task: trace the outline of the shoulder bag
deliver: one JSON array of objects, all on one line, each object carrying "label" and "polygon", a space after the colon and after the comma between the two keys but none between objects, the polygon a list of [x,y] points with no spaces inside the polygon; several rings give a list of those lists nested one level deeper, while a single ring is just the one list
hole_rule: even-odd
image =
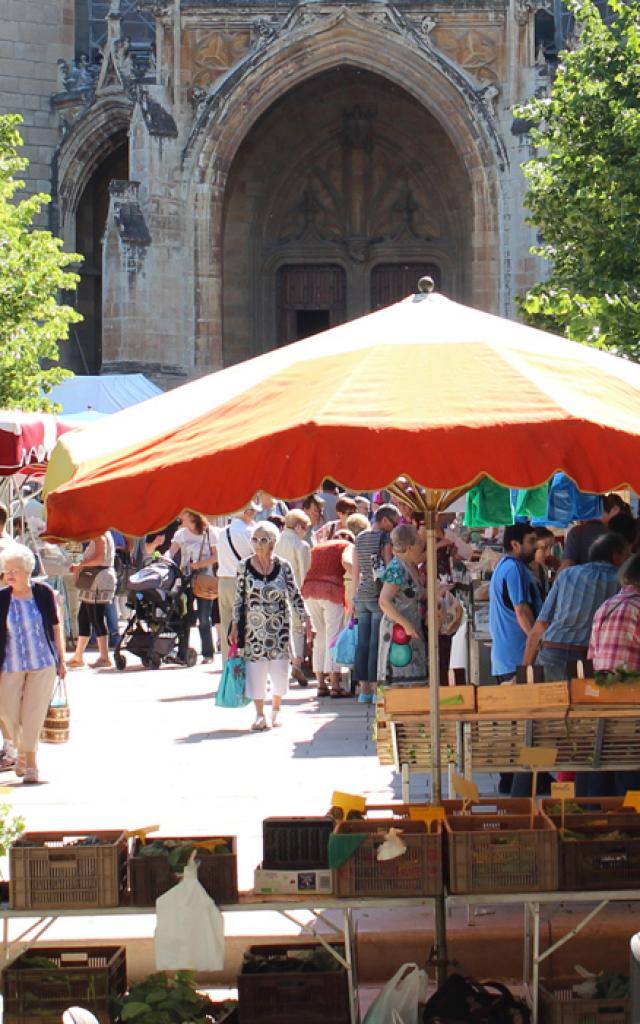
[{"label": "shoulder bag", "polygon": [[[197,570],[193,575],[192,584],[193,593],[195,597],[205,600],[215,600],[218,596],[218,579],[216,575],[211,575],[201,570]],[[203,537],[199,557],[201,561],[203,553],[205,537],[211,554],[211,546],[208,531]]]}]

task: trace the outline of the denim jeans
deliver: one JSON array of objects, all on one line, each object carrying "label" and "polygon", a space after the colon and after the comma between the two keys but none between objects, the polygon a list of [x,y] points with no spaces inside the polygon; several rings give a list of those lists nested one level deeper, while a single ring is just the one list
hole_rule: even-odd
[{"label": "denim jeans", "polygon": [[[195,598],[194,600],[197,611],[198,626],[201,643],[202,658],[213,658],[214,654],[212,627],[212,607],[213,601],[209,599]],[[178,641],[178,657],[185,661],[189,642],[189,629],[187,625]],[[190,606],[187,621],[191,623],[194,621]]]},{"label": "denim jeans", "polygon": [[212,627],[212,607],[213,603],[212,599],[196,598],[196,602],[198,621],[198,625],[201,643],[201,652],[203,658],[213,658],[214,654]]},{"label": "denim jeans", "polygon": [[355,599],[355,612],[358,622],[358,643],[356,653],[354,677],[358,682],[377,682],[378,647],[379,633],[382,615],[377,599],[369,600]]},{"label": "denim jeans", "polygon": [[119,638],[120,633],[118,619],[118,613],[116,600],[114,600],[105,606],[106,620],[109,638],[109,642],[113,647]]},{"label": "denim jeans", "polygon": [[544,677],[546,682],[560,681],[566,681],[569,677],[569,666],[577,660],[579,652],[573,651],[569,651],[558,648],[548,648],[542,647],[538,653],[535,664],[543,666],[544,670]]}]

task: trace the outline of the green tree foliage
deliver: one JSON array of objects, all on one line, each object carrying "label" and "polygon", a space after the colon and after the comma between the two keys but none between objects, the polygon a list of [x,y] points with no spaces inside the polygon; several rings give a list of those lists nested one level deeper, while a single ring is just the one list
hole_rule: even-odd
[{"label": "green tree foliage", "polygon": [[568,0],[580,31],[580,45],[574,51],[562,53],[550,97],[533,100],[517,110],[518,116],[533,121],[532,139],[540,154],[523,167],[530,186],[525,203],[531,212],[527,222],[540,229],[541,245],[532,251],[552,262],[550,278],[529,291],[520,302],[527,321],[577,340],[616,350],[636,360],[640,358],[640,0],[609,0],[614,20],[607,26],[591,0]]},{"label": "green tree foliage", "polygon": [[42,194],[18,200],[14,196],[25,184],[16,177],[26,168],[28,161],[17,153],[23,143],[18,128],[22,119],[17,115],[0,116],[0,407],[33,410],[52,408],[45,394],[70,373],[57,366],[59,358],[58,342],[68,337],[70,324],[83,319],[74,309],[59,302],[60,292],[75,289],[79,277],[65,268],[81,259],[78,255],[62,252],[62,241],[49,232],[32,228],[33,220],[50,198]]}]

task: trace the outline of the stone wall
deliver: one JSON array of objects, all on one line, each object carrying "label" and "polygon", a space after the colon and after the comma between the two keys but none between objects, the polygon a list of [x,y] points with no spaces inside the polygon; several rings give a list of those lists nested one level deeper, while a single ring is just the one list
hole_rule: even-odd
[{"label": "stone wall", "polygon": [[29,193],[44,191],[50,194],[55,187],[52,177],[52,158],[60,138],[58,120],[51,107],[51,95],[59,91],[59,61],[71,62],[74,56],[74,0],[0,0],[0,113],[21,113],[25,121],[21,130],[25,142],[23,153],[31,161],[24,177]]}]

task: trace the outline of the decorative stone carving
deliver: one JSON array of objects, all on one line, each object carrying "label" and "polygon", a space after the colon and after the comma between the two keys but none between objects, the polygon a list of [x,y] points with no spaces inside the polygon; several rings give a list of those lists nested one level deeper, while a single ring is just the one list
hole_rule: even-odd
[{"label": "decorative stone carving", "polygon": [[148,248],[152,241],[139,201],[139,182],[118,180],[112,180],[109,187],[112,214],[123,251],[125,267],[128,274],[137,273],[140,269]]},{"label": "decorative stone carving", "polygon": [[544,8],[545,0],[516,0],[516,22],[522,27],[526,26],[532,17],[538,9]]},{"label": "decorative stone carving", "polygon": [[191,66],[191,88],[208,89],[232,67],[249,49],[251,42],[250,30],[234,32],[208,29],[196,29],[185,34],[185,43],[183,47],[185,66]]},{"label": "decorative stone carving", "polygon": [[275,39],[277,35],[277,26],[270,18],[260,17],[255,20],[252,25],[251,36],[251,44],[254,49],[257,49],[267,45]]},{"label": "decorative stone carving", "polygon": [[169,112],[162,107],[160,103],[153,99],[145,89],[138,86],[136,96],[143,118],[144,122],[150,135],[157,137],[177,138],[179,133],[175,120]]},{"label": "decorative stone carving", "polygon": [[478,94],[482,101],[494,116],[495,114],[495,106],[501,90],[493,83],[489,83],[488,85],[478,91]]},{"label": "decorative stone carving", "polygon": [[418,197],[424,192],[413,182],[400,157],[390,152],[386,145],[376,143],[373,110],[355,108],[343,112],[343,130],[341,139],[328,150],[322,160],[308,169],[300,186],[300,171],[294,168],[290,177],[283,185],[282,196],[293,194],[293,201],[285,205],[275,230],[276,248],[294,243],[317,247],[318,242],[327,244],[334,253],[336,246],[342,248],[350,260],[359,263],[368,260],[372,246],[387,242],[433,242],[440,234],[439,224]]},{"label": "decorative stone carving", "polygon": [[497,82],[498,76],[495,67],[497,56],[497,40],[494,35],[474,29],[458,32],[450,28],[436,27],[431,34],[431,40],[441,51],[454,60],[463,69],[481,82]]},{"label": "decorative stone carving", "polygon": [[420,24],[420,28],[423,35],[428,38],[432,32],[436,27],[438,23],[437,20],[430,15],[426,15],[422,20]]}]

